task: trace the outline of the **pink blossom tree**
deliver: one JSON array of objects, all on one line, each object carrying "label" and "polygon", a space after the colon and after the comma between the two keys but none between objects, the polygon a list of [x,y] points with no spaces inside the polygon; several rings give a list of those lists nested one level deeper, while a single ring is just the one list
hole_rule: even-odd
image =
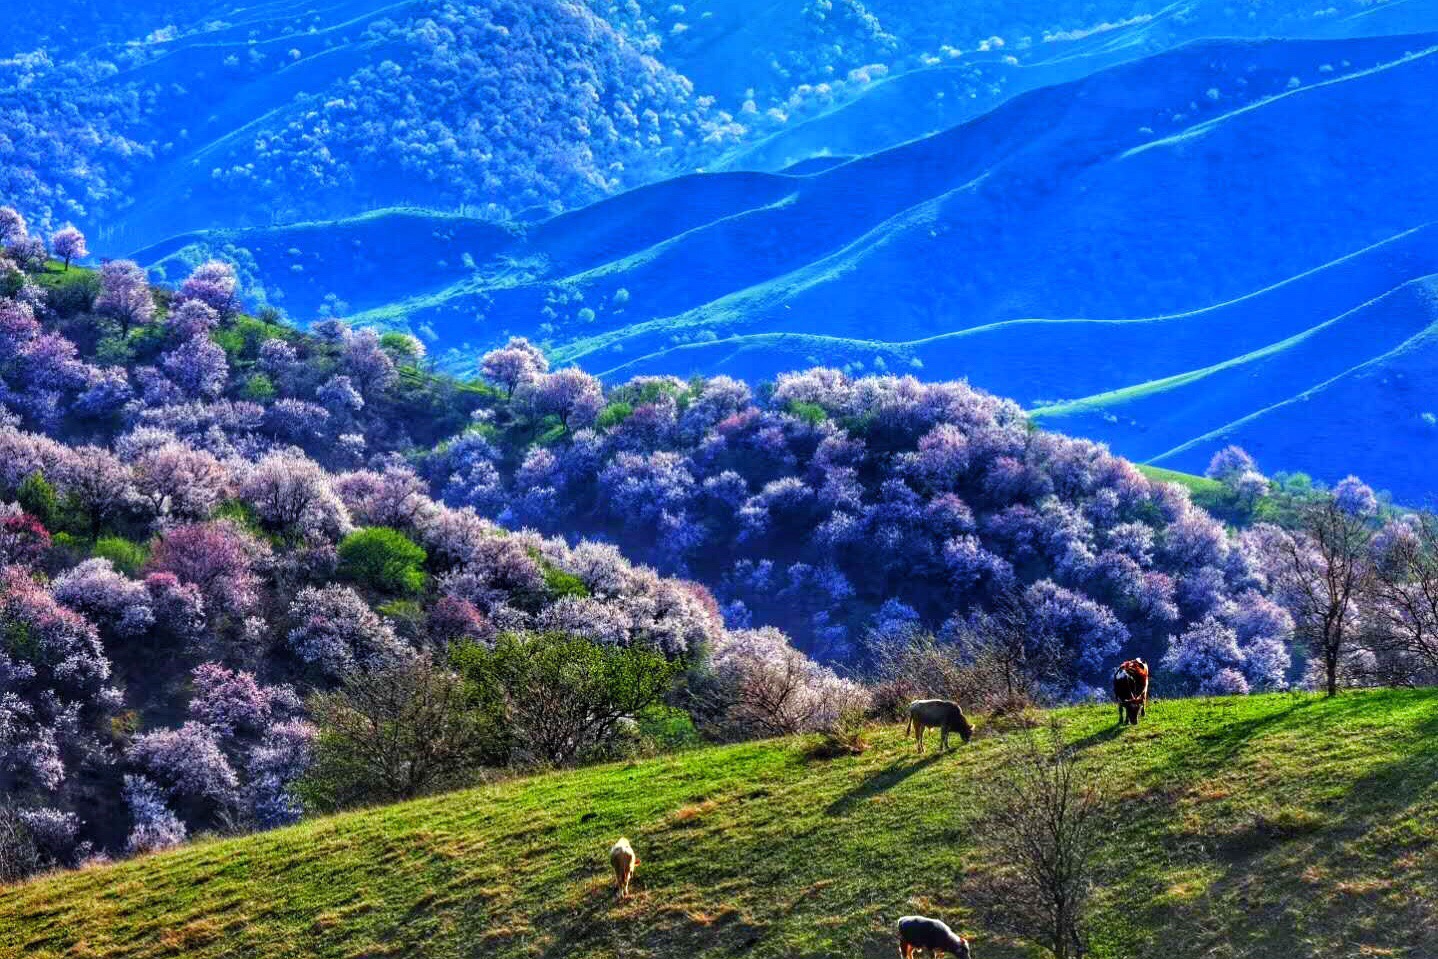
[{"label": "pink blossom tree", "polygon": [[100,272],[100,291],[94,305],[96,312],[112,316],[120,322],[122,333],[126,335],[132,325],[149,323],[155,312],[154,301],[144,270],[132,260],[112,260],[103,265]]},{"label": "pink blossom tree", "polygon": [[82,259],[89,255],[84,234],[72,225],[67,225],[52,235],[50,244],[52,253],[63,260],[65,270],[67,271],[73,259]]}]

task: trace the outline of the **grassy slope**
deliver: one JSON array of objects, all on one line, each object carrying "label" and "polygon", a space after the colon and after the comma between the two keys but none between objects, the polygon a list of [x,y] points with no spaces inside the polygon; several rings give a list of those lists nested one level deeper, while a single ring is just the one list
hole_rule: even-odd
[{"label": "grassy slope", "polygon": [[[985,735],[950,754],[917,759],[889,727],[861,757],[806,759],[804,741],[763,742],[526,779],[404,805],[321,820],[258,837],[205,842],[184,850],[0,890],[0,956],[428,956],[889,956],[893,918],[907,910],[941,914],[965,927],[984,958],[1029,955],[965,913],[965,876],[986,868],[986,853],[975,835],[973,785],[1001,752],[1002,739]],[[1435,955],[1438,945],[1438,692],[1383,691],[1324,701],[1300,695],[1157,702],[1143,726],[1119,732],[1108,707],[1070,710],[1068,731],[1108,773],[1118,819],[1107,843],[1096,945],[1103,956],[1178,956]],[[632,837],[641,855],[635,898],[614,901],[604,853],[621,832]]]}]

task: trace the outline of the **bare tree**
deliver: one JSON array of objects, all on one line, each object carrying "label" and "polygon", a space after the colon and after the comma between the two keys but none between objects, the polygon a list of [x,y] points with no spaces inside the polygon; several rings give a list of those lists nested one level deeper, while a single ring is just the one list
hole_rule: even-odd
[{"label": "bare tree", "polygon": [[7,807],[0,810],[0,884],[19,882],[39,870],[42,864],[41,855],[29,831],[22,822],[18,812]]},{"label": "bare tree", "polygon": [[1373,583],[1373,568],[1368,554],[1372,533],[1369,518],[1346,508],[1331,494],[1306,506],[1301,514],[1300,529],[1297,533],[1270,529],[1266,544],[1278,593],[1294,618],[1297,636],[1306,641],[1312,651],[1322,656],[1328,696],[1336,695],[1339,682],[1339,669],[1357,633],[1359,604]]},{"label": "bare tree", "polygon": [[1019,931],[1042,942],[1059,959],[1082,956],[1086,952],[1084,928],[1092,888],[1096,854],[1107,824],[1105,802],[1097,779],[1083,763],[1078,752],[1064,744],[1062,726],[1053,718],[1046,731],[1025,730],[1001,762],[996,763],[982,790],[987,812],[985,836],[990,850],[1002,865],[995,880],[1009,918],[1020,923]]}]

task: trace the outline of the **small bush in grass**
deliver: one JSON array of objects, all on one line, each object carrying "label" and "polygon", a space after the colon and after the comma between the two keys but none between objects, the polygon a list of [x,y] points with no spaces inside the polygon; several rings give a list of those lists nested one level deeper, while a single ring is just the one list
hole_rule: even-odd
[{"label": "small bush in grass", "polygon": [[1069,959],[1086,954],[1085,928],[1095,877],[1098,849],[1110,823],[1100,781],[1075,748],[1065,744],[1062,725],[1052,718],[1047,731],[1025,730],[1015,735],[1015,742],[993,766],[980,787],[987,814],[982,833],[987,851],[996,858],[995,868],[986,871],[985,887],[974,891],[974,900],[992,913],[992,923],[1044,946],[1058,959]]},{"label": "small bush in grass", "polygon": [[418,592],[423,589],[426,577],[421,567],[427,559],[426,551],[399,531],[388,527],[369,527],[350,534],[342,540],[338,549],[341,574],[354,581],[383,592],[405,594]]},{"label": "small bush in grass", "polygon": [[830,726],[823,732],[821,740],[812,752],[818,758],[834,758],[846,755],[858,755],[866,751],[870,745],[866,737],[868,718],[863,709],[851,707],[841,710]]}]

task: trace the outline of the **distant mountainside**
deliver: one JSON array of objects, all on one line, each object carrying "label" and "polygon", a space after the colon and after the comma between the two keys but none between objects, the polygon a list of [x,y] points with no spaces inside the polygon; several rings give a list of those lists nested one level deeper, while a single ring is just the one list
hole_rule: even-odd
[{"label": "distant mountainside", "polygon": [[[461,219],[397,211],[347,223],[182,237],[141,251],[144,260],[170,271],[211,252],[249,251],[245,263],[276,300],[301,316],[331,308],[379,324],[410,323],[464,365],[482,348],[513,332],[545,341],[558,358],[612,374],[727,372],[754,378],[817,362],[960,376],[1025,403],[1066,430],[1106,438],[1124,455],[1199,470],[1216,446],[1239,437],[1275,468],[1306,469],[1322,477],[1355,469],[1403,497],[1429,489],[1417,463],[1438,436],[1438,402],[1406,384],[1428,363],[1438,201],[1430,91],[1438,88],[1438,34],[1336,41],[1210,41],[1018,96],[989,113],[940,134],[846,162],[808,161],[781,174],[723,173],[677,178],[513,231]],[[1332,456],[1337,440],[1381,431],[1372,464]],[[317,276],[336,284],[356,260],[370,281],[351,302],[338,304]],[[1322,426],[1305,422],[1320,397],[1327,412]]]},{"label": "distant mountainside", "polygon": [[1432,3],[1338,0],[1316,11],[1291,0],[1191,0],[939,0],[919,6],[905,0],[701,0],[685,4],[605,0],[300,0],[139,0],[113,8],[82,0],[59,9],[35,0],[18,0],[0,40],[0,195],[46,229],[71,219],[94,233],[107,253],[153,243],[180,231],[262,226],[362,215],[380,207],[411,205],[508,222],[528,222],[696,169],[779,171],[822,156],[869,154],[971,120],[1016,95],[1209,36],[1338,36],[1438,29],[1438,10]]}]

